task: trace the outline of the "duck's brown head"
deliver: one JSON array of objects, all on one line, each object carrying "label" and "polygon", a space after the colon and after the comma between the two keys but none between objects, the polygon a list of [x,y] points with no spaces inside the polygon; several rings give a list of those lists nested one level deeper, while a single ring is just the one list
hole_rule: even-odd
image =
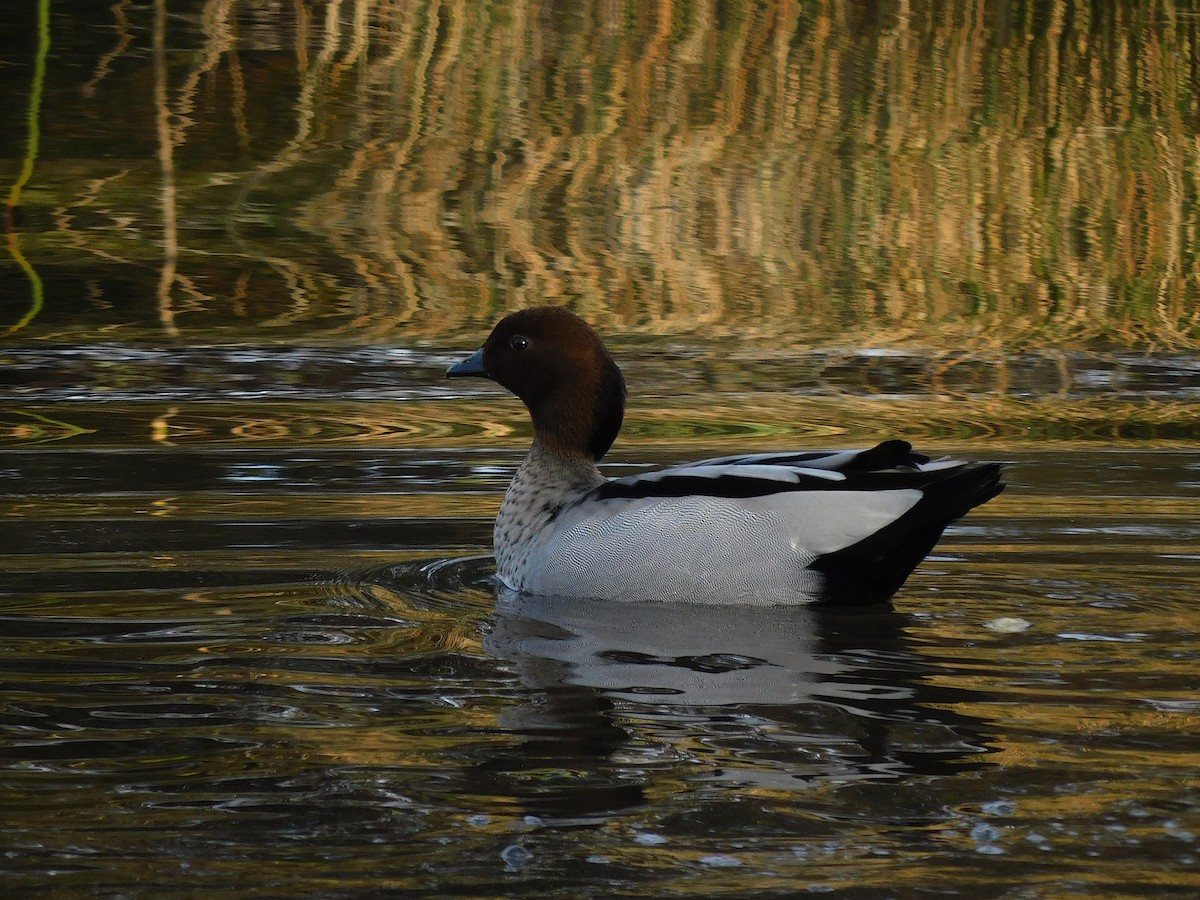
[{"label": "duck's brown head", "polygon": [[498,323],[480,350],[447,370],[447,377],[475,376],[491,378],[523,400],[532,415],[536,438],[547,449],[566,454],[584,454],[597,461],[605,455],[619,432],[623,418],[626,392],[623,376],[594,330],[583,319],[563,307],[536,307],[510,314]]}]

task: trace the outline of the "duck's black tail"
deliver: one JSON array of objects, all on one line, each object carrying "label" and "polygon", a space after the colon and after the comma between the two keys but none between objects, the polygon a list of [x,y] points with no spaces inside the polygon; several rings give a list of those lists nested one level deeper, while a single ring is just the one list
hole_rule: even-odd
[{"label": "duck's black tail", "polygon": [[947,526],[973,508],[997,496],[1004,488],[999,463],[971,463],[947,471],[945,476],[923,486],[923,497],[900,518],[861,541],[816,559],[808,568],[824,573],[826,582],[820,603],[824,605],[863,605],[884,603],[901,587],[909,575],[933,548]]}]

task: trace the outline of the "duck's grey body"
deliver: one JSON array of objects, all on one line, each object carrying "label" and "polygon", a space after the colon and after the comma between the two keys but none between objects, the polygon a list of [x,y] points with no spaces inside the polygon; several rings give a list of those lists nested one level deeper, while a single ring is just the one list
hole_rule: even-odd
[{"label": "duck's grey body", "polygon": [[[510,589],[538,594],[645,602],[661,601],[771,605],[830,600],[832,588],[849,580],[862,590],[856,600],[866,603],[895,588],[896,564],[910,568],[908,556],[892,562],[887,551],[854,559],[853,547],[897,524],[918,508],[928,489],[971,470],[965,463],[948,459],[931,463],[913,455],[907,445],[897,441],[886,454],[880,450],[720,459],[611,481],[535,446],[513,478],[494,531],[498,578]],[[838,553],[851,558],[838,567],[852,572],[822,572],[821,561],[838,559]],[[882,462],[873,467],[863,458],[874,452]],[[880,489],[880,478],[894,480],[895,487]],[[927,522],[913,521],[910,528],[930,527]],[[857,566],[874,567],[874,571],[852,571]]]}]

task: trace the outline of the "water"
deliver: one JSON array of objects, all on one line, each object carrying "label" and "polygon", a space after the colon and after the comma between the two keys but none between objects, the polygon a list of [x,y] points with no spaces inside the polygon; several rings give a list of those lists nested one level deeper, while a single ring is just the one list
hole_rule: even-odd
[{"label": "water", "polygon": [[[1063,448],[1003,450],[1003,438],[976,439],[974,453],[1007,460],[1010,491],[954,528],[885,613],[828,612],[496,602],[490,582],[490,523],[523,438],[482,422],[520,420],[519,405],[481,383],[464,399],[449,399],[442,353],[363,352],[348,362],[345,353],[196,351],[171,358],[129,352],[128,385],[107,385],[83,352],[28,351],[9,364],[67,375],[23,380],[8,397],[58,423],[17,417],[3,461],[3,713],[8,878],[23,889],[167,893],[205,889],[640,895],[829,887],[847,893],[979,890],[1020,883],[1042,892],[1192,890],[1200,835],[1194,739],[1200,468],[1193,452],[1143,446],[1089,447],[1086,432]],[[705,428],[675,444],[636,428],[608,470],[617,475],[746,438]],[[298,356],[313,399],[283,376]],[[656,357],[649,353],[626,368],[648,372]],[[683,407],[704,408],[703,382]],[[1174,385],[1177,398],[1191,390],[1185,371]],[[758,365],[737,377],[763,383]]]},{"label": "water", "polygon": [[[0,284],[0,732],[0,872],[15,895],[157,896],[225,891],[270,895],[585,896],[1096,896],[1200,893],[1199,641],[1200,362],[1195,297],[1194,11],[1170,5],[1092,13],[1038,4],[951,5],[934,17],[880,7],[699,5],[632,16],[611,8],[425,4],[119,3],[71,13],[31,2],[0,26],[6,75],[0,165],[12,208]],[[504,311],[534,302],[568,302],[602,328],[631,383],[631,408],[606,473],[751,450],[856,446],[903,435],[927,450],[1005,461],[1009,490],[953,527],[884,612],[548,603],[493,594],[490,524],[530,435],[524,409],[492,385],[442,377]]]}]

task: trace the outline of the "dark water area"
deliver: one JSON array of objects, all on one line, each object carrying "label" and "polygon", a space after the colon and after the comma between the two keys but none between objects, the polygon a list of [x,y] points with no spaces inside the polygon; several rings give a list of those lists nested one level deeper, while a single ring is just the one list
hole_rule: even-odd
[{"label": "dark water area", "polygon": [[[269,896],[705,897],[826,893],[849,897],[1195,896],[1200,893],[1200,706],[1200,308],[1197,304],[1197,12],[1188,4],[948,3],[933,13],[890,4],[614,4],[139,2],[65,6],[37,0],[0,21],[0,184],[6,195],[0,293],[0,875],[12,896],[183,896],[221,891]],[[900,436],[929,451],[1004,462],[1007,492],[954,525],[885,610],[572,602],[495,594],[491,523],[531,435],[524,408],[492,384],[443,377],[504,312],[537,303],[568,304],[603,332],[631,387],[625,428],[602,469],[612,477],[725,453],[861,446]]]}]

